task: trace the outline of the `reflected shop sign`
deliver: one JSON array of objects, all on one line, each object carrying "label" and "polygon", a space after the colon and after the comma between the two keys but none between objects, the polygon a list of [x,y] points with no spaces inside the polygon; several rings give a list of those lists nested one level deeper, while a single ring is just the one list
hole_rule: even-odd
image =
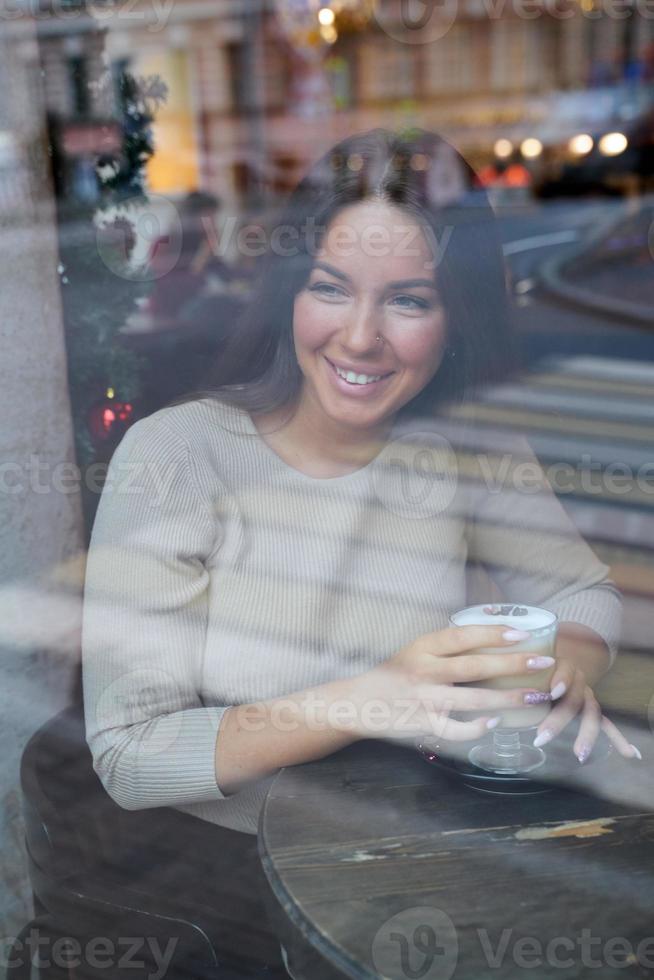
[{"label": "reflected shop sign", "polygon": [[118,152],[122,145],[122,131],[119,124],[79,123],[70,123],[63,126],[62,137],[63,151],[70,156],[92,155]]}]

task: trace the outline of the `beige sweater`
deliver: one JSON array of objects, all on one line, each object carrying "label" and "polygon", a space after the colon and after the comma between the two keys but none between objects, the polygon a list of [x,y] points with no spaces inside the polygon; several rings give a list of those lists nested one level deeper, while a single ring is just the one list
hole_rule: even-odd
[{"label": "beige sweater", "polygon": [[254,834],[270,776],[226,798],[217,786],[213,760],[221,720],[227,706],[280,696],[366,671],[420,635],[446,626],[449,613],[467,604],[466,571],[477,563],[486,568],[506,599],[550,608],[563,619],[589,625],[605,639],[614,658],[619,634],[620,600],[603,566],[575,530],[536,467],[535,486],[527,493],[512,468],[499,487],[492,474],[502,453],[511,452],[511,465],[530,455],[527,443],[504,435],[493,448],[487,438],[441,419],[395,428],[387,448],[369,465],[344,477],[316,480],[289,466],[260,438],[248,414],[209,399],[163,409],[132,425],[113,456],[95,520],[87,563],[83,627],[83,670],[87,735],[97,773],[113,799],[128,809],[171,806],[224,826]]}]

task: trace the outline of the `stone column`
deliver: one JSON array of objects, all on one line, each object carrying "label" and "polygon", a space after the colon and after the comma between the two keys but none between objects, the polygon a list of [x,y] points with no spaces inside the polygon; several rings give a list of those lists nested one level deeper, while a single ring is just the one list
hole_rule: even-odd
[{"label": "stone column", "polygon": [[0,287],[0,325],[2,332],[0,363],[0,716],[1,769],[0,777],[0,951],[4,956],[7,938],[15,935],[32,917],[31,898],[24,859],[19,779],[20,754],[32,732],[71,701],[79,673],[83,536],[79,481],[76,477],[61,308],[54,204],[50,186],[36,26],[14,6],[0,15],[0,191]]}]

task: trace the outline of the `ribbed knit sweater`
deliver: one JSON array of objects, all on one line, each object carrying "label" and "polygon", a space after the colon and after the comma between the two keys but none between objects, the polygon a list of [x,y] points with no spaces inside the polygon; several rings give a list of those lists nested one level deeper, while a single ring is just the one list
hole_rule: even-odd
[{"label": "ribbed knit sweater", "polygon": [[[82,647],[87,736],[96,770],[111,797],[128,809],[169,806],[253,835],[272,775],[226,797],[218,787],[215,770],[216,741],[227,706],[279,697],[366,671],[421,635],[447,626],[449,614],[475,599],[467,589],[470,568],[485,568],[506,600],[548,607],[562,620],[588,625],[605,639],[614,658],[619,634],[620,598],[607,577],[608,570],[581,539],[546,482],[525,441],[506,435],[479,434],[445,419],[396,424],[386,449],[368,465],[343,477],[316,479],[288,465],[259,435],[249,414],[212,399],[200,399],[158,411],[130,427],[112,458],[93,528],[86,570]],[[532,468],[531,490],[525,477],[524,461]],[[497,465],[509,453],[510,473]]]}]

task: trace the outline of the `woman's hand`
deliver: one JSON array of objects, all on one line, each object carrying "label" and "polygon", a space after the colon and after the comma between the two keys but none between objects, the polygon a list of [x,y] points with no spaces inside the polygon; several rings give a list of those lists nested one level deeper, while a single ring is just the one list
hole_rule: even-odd
[{"label": "woman's hand", "polygon": [[546,718],[538,727],[534,745],[540,747],[550,741],[564,729],[573,719],[580,715],[580,726],[573,748],[574,753],[582,765],[588,759],[599,735],[600,729],[604,731],[618,752],[625,758],[642,758],[640,751],[626,739],[615,725],[603,715],[599,704],[582,670],[569,660],[559,657],[556,662],[557,666],[551,681],[551,696],[555,704]]},{"label": "woman's hand", "polygon": [[[354,680],[357,704],[357,735],[362,738],[380,737],[394,738],[435,736],[451,740],[476,740],[499,723],[502,710],[550,699],[550,695],[530,688],[490,689],[473,686],[478,682],[505,675],[518,675],[551,667],[554,662],[552,658],[537,658],[525,653],[511,652],[511,644],[527,638],[529,634],[502,626],[465,626],[448,628],[421,636],[389,659]],[[468,721],[456,720],[450,717],[452,711],[484,712],[482,716]],[[506,647],[506,653],[477,653],[481,647]]]}]

